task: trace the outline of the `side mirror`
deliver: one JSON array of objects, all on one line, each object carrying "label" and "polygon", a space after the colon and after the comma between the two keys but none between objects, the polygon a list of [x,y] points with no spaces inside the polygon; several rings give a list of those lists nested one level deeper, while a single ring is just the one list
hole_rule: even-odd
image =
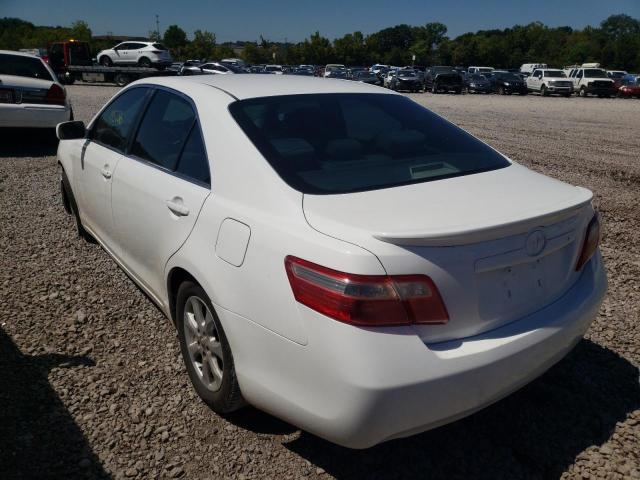
[{"label": "side mirror", "polygon": [[59,140],[65,140],[80,139],[85,138],[86,134],[86,128],[84,122],[80,121],[69,121],[67,122],[59,123],[56,128],[56,135]]}]

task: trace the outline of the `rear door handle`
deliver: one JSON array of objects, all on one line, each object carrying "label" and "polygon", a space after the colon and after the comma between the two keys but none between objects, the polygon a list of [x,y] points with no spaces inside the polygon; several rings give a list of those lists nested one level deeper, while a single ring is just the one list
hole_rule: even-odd
[{"label": "rear door handle", "polygon": [[174,197],[173,199],[165,201],[168,209],[178,216],[187,216],[189,213],[189,209],[183,203],[181,197]]},{"label": "rear door handle", "polygon": [[109,170],[108,165],[105,165],[101,170],[101,172],[102,176],[106,179],[110,179],[112,175],[112,172]]}]

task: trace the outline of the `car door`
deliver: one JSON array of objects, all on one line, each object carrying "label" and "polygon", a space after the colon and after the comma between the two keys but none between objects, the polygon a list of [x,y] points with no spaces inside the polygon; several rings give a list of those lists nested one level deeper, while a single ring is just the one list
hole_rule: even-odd
[{"label": "car door", "polygon": [[114,63],[126,63],[126,53],[129,47],[129,43],[122,43],[113,48],[113,50],[115,53],[115,57],[112,59]]},{"label": "car door", "polygon": [[122,159],[114,176],[112,188],[112,202],[117,255],[133,276],[153,294],[159,296],[164,290],[164,268],[168,260],[181,246],[190,234],[203,204],[210,191],[209,165],[206,155],[195,107],[189,99],[171,90],[158,88],[151,99],[126,156]]},{"label": "car door", "polygon": [[538,76],[539,72],[541,71],[536,69],[532,73],[526,80],[527,86],[530,90],[534,90],[535,91],[539,90],[540,86],[540,82]]},{"label": "car door", "polygon": [[113,224],[111,205],[111,184],[114,173],[121,159],[129,138],[145,104],[149,89],[142,87],[136,87],[125,90],[107,105],[91,125],[80,155],[80,169],[74,169],[74,180],[78,189],[80,215],[84,226],[109,248],[112,242]]},{"label": "car door", "polygon": [[133,64],[137,64],[139,60],[144,54],[144,49],[148,45],[141,43],[131,43],[128,52],[127,56],[128,58],[128,62]]}]

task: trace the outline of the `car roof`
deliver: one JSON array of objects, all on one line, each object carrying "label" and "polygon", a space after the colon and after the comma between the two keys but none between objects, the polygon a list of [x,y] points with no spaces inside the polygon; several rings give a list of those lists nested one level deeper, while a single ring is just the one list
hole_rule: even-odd
[{"label": "car roof", "polygon": [[8,50],[0,50],[0,54],[9,54],[19,56],[41,59],[41,57],[30,53]]},{"label": "car roof", "polygon": [[395,92],[379,87],[346,80],[288,75],[265,75],[243,74],[241,75],[206,75],[175,77],[151,77],[135,83],[144,84],[157,84],[178,90],[188,94],[190,89],[197,85],[208,85],[219,89],[239,100],[270,96],[333,93],[362,93],[395,94]]}]

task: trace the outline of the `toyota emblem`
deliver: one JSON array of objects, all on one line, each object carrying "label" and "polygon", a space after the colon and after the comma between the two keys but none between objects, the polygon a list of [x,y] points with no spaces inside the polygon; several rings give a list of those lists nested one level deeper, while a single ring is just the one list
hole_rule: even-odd
[{"label": "toyota emblem", "polygon": [[541,230],[535,230],[529,234],[525,242],[525,247],[526,253],[530,256],[535,256],[539,254],[544,250],[546,243],[546,238],[544,234]]}]

